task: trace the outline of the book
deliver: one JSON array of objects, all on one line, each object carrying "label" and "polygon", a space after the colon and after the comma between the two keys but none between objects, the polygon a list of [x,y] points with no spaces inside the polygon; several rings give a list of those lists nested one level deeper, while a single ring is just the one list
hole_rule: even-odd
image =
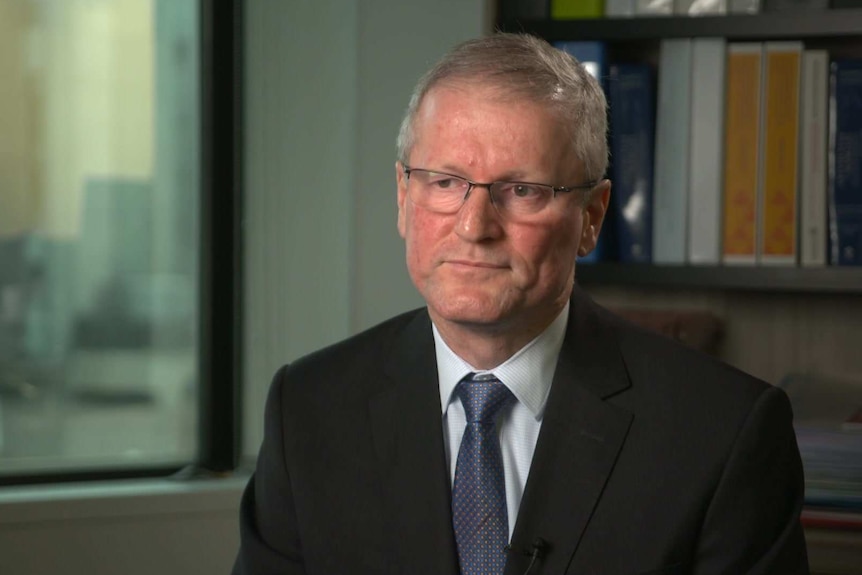
[{"label": "book", "polygon": [[554,43],[555,47],[569,54],[578,60],[593,77],[599,80],[607,96],[607,87],[606,83],[607,79],[608,71],[607,48],[605,43],[601,41],[559,41]]},{"label": "book", "polygon": [[757,261],[762,264],[793,265],[797,262],[798,137],[799,125],[799,100],[802,42],[766,42],[764,52],[765,56],[763,110],[764,120],[762,168],[763,177],[760,217],[760,238]]},{"label": "book", "polygon": [[[575,57],[593,77],[599,81],[607,97],[608,90],[607,86],[608,70],[607,52],[606,43],[599,41],[561,41],[554,43],[555,47]],[[609,208],[596,247],[589,255],[577,258],[579,263],[595,263],[601,261],[617,260],[615,240],[613,211]]]},{"label": "book", "polygon": [[723,210],[722,215],[722,261],[726,264],[755,264],[757,251],[757,226],[760,184],[760,157],[762,153],[762,118],[761,109],[762,55],[763,47],[761,43],[730,43],[727,48],[725,106]]},{"label": "book", "polygon": [[721,233],[724,108],[726,47],[725,39],[720,38],[695,38],[692,44],[691,108],[690,137],[689,218],[687,240],[687,261],[692,264],[717,265],[721,258]]},{"label": "book", "polygon": [[688,16],[715,15],[727,13],[727,0],[674,0],[674,13],[679,15]]},{"label": "book", "polygon": [[802,57],[802,70],[800,106],[800,263],[804,266],[822,266],[827,264],[827,221],[826,208],[828,108],[829,64],[828,53],[824,50],[804,50]]},{"label": "book", "polygon": [[862,531],[862,512],[845,509],[822,508],[805,506],[802,510],[800,519],[803,527],[858,531]]},{"label": "book", "polygon": [[594,18],[601,18],[604,14],[604,0],[550,0],[550,13],[552,19],[571,19]]},{"label": "book", "polygon": [[830,80],[829,159],[829,181],[828,185],[829,205],[830,263],[834,265],[862,265],[862,59],[838,59],[831,63]]},{"label": "book", "polygon": [[793,423],[805,476],[805,504],[824,508],[862,509],[862,384],[859,374],[842,374],[806,371],[788,373],[777,384],[786,392],[794,413]]},{"label": "book", "polygon": [[691,39],[663,39],[660,44],[657,97],[654,181],[653,262],[657,264],[684,264],[686,260],[686,245],[688,224],[689,150],[690,143],[692,43]]},{"label": "book", "polygon": [[665,16],[672,15],[674,10],[673,0],[636,0],[636,15],[641,16]]},{"label": "book", "polygon": [[605,0],[605,17],[631,17],[635,15],[636,11],[635,0]]},{"label": "book", "polygon": [[655,103],[653,71],[648,64],[615,64],[610,66],[608,85],[610,108],[610,138],[613,179],[612,208],[615,212],[617,244],[619,261],[627,263],[649,263],[652,259],[652,199],[654,146],[655,130],[654,125]]}]

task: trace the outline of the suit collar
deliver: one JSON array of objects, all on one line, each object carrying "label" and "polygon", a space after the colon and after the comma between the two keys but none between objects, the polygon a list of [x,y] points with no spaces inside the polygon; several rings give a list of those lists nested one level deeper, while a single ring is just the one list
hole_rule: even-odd
[{"label": "suit collar", "polygon": [[[601,315],[606,313],[575,287],[565,337],[544,414],[543,423],[512,538],[513,547],[527,547],[539,536],[549,543],[539,573],[564,572],[581,539],[621,449],[632,420],[632,414],[605,401],[631,386],[611,323]],[[391,385],[368,401],[372,431],[393,523],[393,548],[400,550],[399,571],[432,575],[458,575],[457,555],[452,527],[450,482],[446,466],[438,380],[431,321],[424,309],[392,336],[383,370]],[[506,575],[523,574],[530,559],[513,553],[507,565]]]},{"label": "suit collar", "polygon": [[390,351],[384,360],[384,372],[391,384],[384,391],[369,400],[369,410],[375,447],[380,462],[385,492],[393,522],[393,549],[398,551],[400,564],[395,571],[432,575],[458,575],[458,563],[452,526],[450,484],[446,466],[438,381],[431,324],[427,311],[422,310],[402,329],[394,333],[390,341]]},{"label": "suit collar", "polygon": [[[604,312],[577,288],[573,296],[567,332],[559,360],[512,540],[514,548],[527,548],[539,536],[549,543],[539,573],[564,572],[576,550],[613,468],[632,421],[632,414],[609,403],[606,399],[627,389],[630,383],[618,346],[617,339],[609,322],[601,316]],[[507,575],[522,573],[529,562],[527,557],[513,555],[507,567]]]}]

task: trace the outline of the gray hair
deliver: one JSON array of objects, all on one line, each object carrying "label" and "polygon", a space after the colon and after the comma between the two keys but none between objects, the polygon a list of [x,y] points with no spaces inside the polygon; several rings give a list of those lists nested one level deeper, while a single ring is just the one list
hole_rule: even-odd
[{"label": "gray hair", "polygon": [[607,131],[607,101],[600,85],[575,58],[538,38],[527,34],[498,33],[487,37],[467,41],[456,46],[419,80],[412,95],[397,137],[397,152],[399,161],[406,164],[415,140],[413,125],[422,100],[431,89],[442,83],[477,83],[500,90],[501,96],[522,99],[546,106],[568,129],[576,157],[583,163],[584,175],[588,180],[598,180],[604,176],[608,162]]}]

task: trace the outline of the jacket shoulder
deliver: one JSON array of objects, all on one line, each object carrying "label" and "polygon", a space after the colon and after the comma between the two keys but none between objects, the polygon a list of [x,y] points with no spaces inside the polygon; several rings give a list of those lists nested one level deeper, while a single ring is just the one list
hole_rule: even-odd
[{"label": "jacket shoulder", "polygon": [[417,333],[427,332],[429,338],[432,330],[426,308],[420,308],[396,316],[350,337],[317,350],[283,366],[276,374],[273,384],[289,388],[284,394],[297,399],[310,399],[312,395],[322,397],[337,393],[348,397],[357,393],[368,394],[369,385],[373,385],[393,344],[405,338],[415,338]]}]

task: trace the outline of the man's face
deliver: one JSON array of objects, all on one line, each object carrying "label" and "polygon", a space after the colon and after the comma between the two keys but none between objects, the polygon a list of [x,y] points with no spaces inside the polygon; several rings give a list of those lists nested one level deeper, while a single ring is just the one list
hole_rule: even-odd
[{"label": "man's face", "polygon": [[[433,213],[410,202],[407,178],[397,164],[398,231],[406,242],[406,260],[411,279],[427,303],[432,319],[438,324],[452,324],[500,332],[518,330],[527,333],[542,329],[551,322],[568,300],[572,289],[576,255],[588,253],[594,246],[608,200],[608,184],[594,192],[593,200],[585,207],[581,191],[558,194],[540,216],[526,221],[514,221],[499,214],[491,202],[487,188],[474,188],[458,212],[450,214]],[[533,103],[499,98],[494,90],[478,85],[435,87],[424,97],[414,125],[414,145],[408,159],[410,167],[452,173],[478,182],[521,181],[564,186],[584,184],[581,166],[574,158],[565,131],[548,111]]]}]

